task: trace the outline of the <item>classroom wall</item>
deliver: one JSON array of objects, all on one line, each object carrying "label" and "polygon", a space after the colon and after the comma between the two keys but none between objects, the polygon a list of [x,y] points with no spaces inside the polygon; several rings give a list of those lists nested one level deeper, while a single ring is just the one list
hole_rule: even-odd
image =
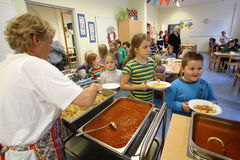
[{"label": "classroom wall", "polygon": [[[207,18],[211,21],[218,20],[224,20],[224,24],[228,35],[231,30],[231,27],[235,29],[231,32],[235,34],[239,32],[235,27],[236,26],[232,26],[232,21],[234,8],[235,0],[229,0],[227,1],[222,1],[211,3],[200,4],[192,6],[189,6],[177,8],[160,8],[159,11],[159,23],[162,24],[177,24],[182,20],[188,19],[192,19],[194,26],[194,21],[202,21],[206,18]],[[188,29],[185,29],[181,30],[181,35],[182,43],[196,43],[198,46],[198,51],[202,52],[206,52],[208,49],[208,41],[209,37],[192,37],[189,35],[189,31]],[[235,13],[236,17],[239,17],[239,2],[238,4],[238,11]],[[234,37],[238,37],[240,35],[234,35]],[[219,31],[219,36],[221,33],[221,31]],[[216,36],[217,40],[220,38]],[[239,22],[234,22],[238,23],[239,26]]]},{"label": "classroom wall", "polygon": [[[78,28],[77,13],[80,13],[85,14],[86,23],[88,21],[94,21],[95,23],[95,16],[97,16],[115,18],[115,14],[119,8],[128,8],[128,0],[120,0],[122,1],[114,0],[103,0],[105,1],[93,0],[89,1],[83,0],[60,0],[62,1],[56,0],[50,0],[52,1],[46,0],[33,0],[31,1],[37,2],[65,7],[71,8],[75,9],[75,15],[74,19],[76,23],[76,31],[77,37],[76,41],[77,41],[79,45],[77,49],[79,63],[83,63],[84,56],[84,52],[87,50],[91,50],[97,53],[97,43],[90,43],[89,40],[89,34],[88,36],[84,38],[80,38]],[[16,5],[17,10],[21,11],[18,13],[22,14],[22,10],[18,9],[18,7],[22,6],[22,3],[26,3],[22,0],[14,0]],[[87,28],[87,33],[88,31],[88,26]],[[27,12],[26,9],[25,12]]]},{"label": "classroom wall", "polygon": [[152,3],[147,3],[147,23],[151,24],[152,26],[155,22],[156,30],[156,34],[158,34],[161,29],[159,15],[160,15],[159,11],[160,12],[159,8],[157,7]]}]

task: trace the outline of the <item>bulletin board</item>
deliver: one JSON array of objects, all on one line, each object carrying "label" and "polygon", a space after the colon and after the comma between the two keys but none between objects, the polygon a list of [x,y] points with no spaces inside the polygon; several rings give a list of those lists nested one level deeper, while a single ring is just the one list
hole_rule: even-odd
[{"label": "bulletin board", "polygon": [[[108,47],[108,41],[114,39],[118,39],[118,29],[117,20],[113,18],[105,17],[100,17],[96,16],[95,18],[96,22],[96,26],[97,40],[98,44],[106,44]],[[109,30],[110,27],[110,32]]]},{"label": "bulletin board", "polygon": [[207,37],[213,37],[220,36],[222,31],[226,30],[224,23],[224,21],[222,20],[217,20],[213,21],[209,20],[207,23],[202,21],[203,22],[199,21],[195,22],[193,20],[193,24],[190,30],[189,29],[189,34],[190,36]]}]

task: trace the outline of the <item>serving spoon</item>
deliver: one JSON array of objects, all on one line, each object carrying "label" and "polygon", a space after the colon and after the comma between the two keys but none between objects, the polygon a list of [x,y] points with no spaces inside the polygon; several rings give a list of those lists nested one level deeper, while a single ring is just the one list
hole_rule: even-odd
[{"label": "serving spoon", "polygon": [[80,136],[86,133],[92,132],[98,130],[105,128],[110,125],[112,127],[114,127],[112,128],[116,130],[118,127],[116,123],[117,122],[111,121],[111,122],[101,127],[86,131],[82,132],[76,134],[76,136]]}]

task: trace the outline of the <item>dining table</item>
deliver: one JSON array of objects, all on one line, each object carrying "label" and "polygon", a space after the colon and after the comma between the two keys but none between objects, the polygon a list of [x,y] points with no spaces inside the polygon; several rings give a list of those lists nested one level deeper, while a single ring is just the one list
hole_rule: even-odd
[{"label": "dining table", "polygon": [[172,61],[162,65],[166,68],[166,69],[171,71],[171,76],[175,79],[176,79],[180,76],[182,75],[181,70],[182,59],[176,59],[172,60]]},{"label": "dining table", "polygon": [[190,158],[187,156],[188,144],[188,140],[189,132],[191,117],[184,116],[176,114],[172,114],[172,116],[170,124],[166,138],[162,153],[161,158],[161,160],[192,160],[192,158]]},{"label": "dining table", "polygon": [[[218,52],[214,52],[214,58],[217,58],[217,65],[216,72],[218,72],[220,67],[221,58],[230,58],[231,55],[233,58],[240,58],[240,54],[236,54],[226,53]],[[213,63],[212,64],[213,66]],[[212,66],[211,67],[212,69]]]}]

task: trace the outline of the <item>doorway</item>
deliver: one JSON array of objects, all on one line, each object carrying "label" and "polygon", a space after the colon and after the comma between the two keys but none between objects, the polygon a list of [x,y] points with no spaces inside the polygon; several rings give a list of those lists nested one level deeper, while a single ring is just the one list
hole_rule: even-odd
[{"label": "doorway", "polygon": [[50,5],[48,4],[39,3],[39,2],[26,1],[26,4],[28,12],[34,15],[39,16],[43,18],[49,22],[56,30],[56,32],[53,40],[55,41],[59,41],[64,48],[65,48],[65,52],[62,55],[62,59],[61,63],[64,67],[64,69],[69,69],[74,68],[78,65],[77,56],[77,50],[76,46],[78,46],[76,40],[75,28],[72,26],[75,26],[74,19],[74,9]]}]

